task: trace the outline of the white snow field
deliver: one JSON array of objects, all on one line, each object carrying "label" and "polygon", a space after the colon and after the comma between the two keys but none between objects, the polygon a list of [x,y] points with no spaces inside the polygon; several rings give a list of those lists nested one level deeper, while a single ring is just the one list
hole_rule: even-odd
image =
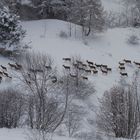
[{"label": "white snow field", "polygon": [[[0,129],[0,140],[29,140],[28,137],[29,139],[27,132],[27,130],[25,129],[8,129],[2,128],[4,129]],[[63,137],[55,136],[53,136],[53,140],[75,140],[75,139]]]}]

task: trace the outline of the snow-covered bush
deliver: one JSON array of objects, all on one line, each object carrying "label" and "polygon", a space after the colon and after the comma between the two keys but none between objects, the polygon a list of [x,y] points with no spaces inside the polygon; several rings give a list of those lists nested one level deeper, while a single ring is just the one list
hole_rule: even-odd
[{"label": "snow-covered bush", "polygon": [[132,45],[138,45],[139,44],[139,40],[140,40],[136,35],[132,35],[128,38],[127,42]]},{"label": "snow-covered bush", "polygon": [[25,31],[24,31],[19,23],[20,23],[19,18],[17,15],[10,13],[11,12],[7,9],[9,8],[3,7],[5,8],[0,8],[0,44],[2,44],[2,46],[7,47],[11,47],[16,45],[17,46],[23,38],[25,34]]},{"label": "snow-covered bush", "polygon": [[24,110],[24,104],[25,102],[24,101],[23,94],[21,94],[16,90],[9,88],[11,89],[1,90],[0,91],[0,128],[6,127],[7,128],[15,128],[19,126],[21,119],[21,117],[23,117],[24,112],[25,108]]},{"label": "snow-covered bush", "polygon": [[138,89],[136,82],[135,80],[135,84],[131,86],[129,86],[130,88],[126,90],[125,88],[121,86],[117,86],[110,89],[110,91],[106,91],[104,94],[102,100],[101,98],[101,103],[100,110],[97,116],[97,123],[99,128],[106,133],[106,132],[114,135],[115,137],[120,138],[120,137],[127,138],[133,138],[136,130],[139,123],[139,96],[137,95]]},{"label": "snow-covered bush", "polygon": [[68,38],[68,36],[66,32],[62,31],[61,31],[59,35],[61,38]]}]

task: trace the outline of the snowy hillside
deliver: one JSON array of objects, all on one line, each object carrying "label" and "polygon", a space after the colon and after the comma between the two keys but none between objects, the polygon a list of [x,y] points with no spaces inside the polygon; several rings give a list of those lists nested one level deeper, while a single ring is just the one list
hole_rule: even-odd
[{"label": "snowy hillside", "polygon": [[[101,33],[92,33],[92,35],[88,37],[82,36],[82,30],[80,26],[60,20],[50,19],[45,20],[21,21],[22,28],[26,30],[26,35],[22,43],[29,45],[29,52],[41,53],[50,55],[54,59],[54,63],[58,69],[59,73],[63,72],[63,64],[69,67],[69,62],[64,61],[63,58],[67,58],[71,57],[76,56],[80,57],[84,64],[88,64],[86,60],[93,62],[95,67],[95,64],[102,65],[107,65],[111,70],[106,73],[102,71],[102,68],[97,68],[98,73],[94,74],[93,70],[92,73],[85,75],[88,79],[95,87],[96,91],[94,95],[91,95],[90,99],[85,100],[78,103],[81,108],[84,107],[83,111],[84,113],[84,109],[87,111],[82,119],[82,128],[80,128],[80,132],[95,132],[95,137],[98,132],[96,125],[96,121],[95,116],[99,106],[99,100],[103,95],[104,92],[120,82],[120,80],[126,81],[126,83],[130,82],[134,77],[133,77],[135,70],[140,69],[137,65],[132,62],[140,62],[140,45],[138,44],[133,45],[128,43],[128,39],[133,35],[140,36],[139,28],[116,28],[108,29]],[[13,74],[18,74],[14,76],[16,77],[19,73],[8,64],[9,62],[13,64],[14,62],[4,57],[0,56],[0,67],[0,71],[4,71],[1,66],[5,66],[8,70],[5,70],[12,78],[7,77],[4,75],[0,84],[0,89],[9,87],[14,86],[15,89],[21,86],[18,82],[16,78],[14,78]],[[0,130],[0,140],[27,140],[27,128],[9,129],[4,128]],[[103,5],[104,9],[108,12],[120,13],[124,10],[124,6],[121,0],[102,0]],[[59,132],[53,134],[53,140],[78,140],[75,138],[70,138],[66,137],[61,134],[61,136],[57,136]],[[132,63],[124,63],[125,70],[120,70],[119,66],[119,62],[124,62],[124,59],[131,60]],[[127,76],[121,76],[120,72],[129,74]],[[104,137],[104,133],[101,132],[101,138]],[[29,1],[27,0],[24,2],[26,3]],[[83,138],[82,140],[88,140]],[[140,43],[140,40],[137,41]],[[86,70],[88,70],[89,66]]]},{"label": "snowy hillside", "polygon": [[[86,60],[90,60],[96,63],[101,64],[105,64],[112,68],[112,72],[107,75],[102,74],[99,70],[99,74],[95,76],[93,75],[89,76],[90,80],[94,82],[96,90],[97,90],[97,95],[102,95],[103,92],[111,87],[115,84],[120,80],[120,76],[118,66],[118,62],[123,60],[124,59],[129,59],[133,61],[139,61],[140,59],[140,47],[136,45],[134,46],[128,45],[127,41],[130,35],[134,33],[138,34],[139,36],[139,33],[137,29],[127,28],[120,28],[110,29],[101,34],[99,34],[89,39],[83,39],[83,40],[78,38],[80,30],[80,27],[76,27],[77,36],[75,39],[74,33],[75,29],[75,25],[71,25],[73,26],[73,36],[65,39],[66,38],[61,38],[59,35],[61,31],[63,31],[67,34],[69,34],[69,24],[65,22],[57,20],[42,20],[38,21],[22,22],[23,27],[27,30],[27,36],[25,39],[26,43],[30,42],[30,46],[32,47],[31,51],[40,52],[46,53],[51,55],[55,60],[55,61],[60,69],[63,63],[63,62],[62,58],[66,57],[70,57],[75,55],[79,56],[86,61]],[[133,73],[136,68],[134,64],[132,65],[127,65],[128,78],[124,79],[128,80],[132,77]]]}]

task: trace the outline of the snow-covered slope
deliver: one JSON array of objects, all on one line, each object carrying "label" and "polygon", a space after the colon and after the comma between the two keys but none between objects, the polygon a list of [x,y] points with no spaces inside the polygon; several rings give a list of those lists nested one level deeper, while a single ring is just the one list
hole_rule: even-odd
[{"label": "snow-covered slope", "polygon": [[[0,140],[32,140],[30,139],[29,139],[28,135],[28,131],[25,129],[26,130],[22,129],[8,129],[2,128],[4,129],[0,129]],[[75,139],[63,137],[55,136],[53,136],[53,140],[75,140]]]},{"label": "snow-covered slope", "polygon": [[[130,35],[134,33],[139,35],[138,29],[126,28],[120,28],[110,29],[89,39],[80,39],[79,36],[80,31],[80,27],[76,27],[77,36],[76,39],[74,35],[75,31],[75,25],[72,25],[73,29],[73,36],[65,39],[66,38],[61,38],[59,35],[61,31],[66,32],[64,33],[69,34],[69,24],[66,22],[61,21],[57,20],[39,20],[41,21],[37,21],[23,22],[23,26],[27,31],[27,36],[25,39],[26,43],[30,42],[30,44],[32,48],[35,52],[41,52],[49,54],[54,58],[57,65],[59,67],[61,66],[63,62],[62,58],[64,57],[68,57],[76,55],[78,55],[85,60],[90,60],[96,63],[102,64],[106,64],[110,67],[112,68],[112,72],[107,75],[103,75],[100,71],[97,76],[92,76],[94,75],[89,76],[90,80],[94,82],[97,91],[97,95],[101,96],[103,92],[111,87],[115,84],[120,80],[120,76],[118,68],[118,62],[123,60],[125,57],[125,59],[129,59],[133,61],[140,61],[140,48],[138,45],[134,46],[128,45],[127,40]],[[133,73],[136,68],[134,64],[132,65],[128,65],[126,66],[126,70],[128,73],[129,77],[124,79],[128,80],[132,77]]]},{"label": "snow-covered slope", "polygon": [[119,13],[123,11],[124,7],[123,2],[122,4],[123,0],[101,0],[102,2],[102,6],[103,4],[104,10],[105,10],[109,12],[110,12],[110,11]]}]

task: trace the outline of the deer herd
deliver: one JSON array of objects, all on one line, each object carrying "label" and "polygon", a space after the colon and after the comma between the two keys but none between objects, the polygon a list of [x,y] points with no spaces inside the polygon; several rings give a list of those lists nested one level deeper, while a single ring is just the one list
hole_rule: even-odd
[{"label": "deer herd", "polygon": [[[111,71],[112,73],[112,67],[111,69],[108,65],[102,64],[98,64],[94,62],[87,60],[85,61],[87,62],[81,62],[83,61],[76,60],[76,63],[72,64],[75,66],[79,66],[77,68],[82,71],[84,71],[85,74],[98,74],[100,70],[101,73],[106,75],[110,73]],[[121,75],[119,76],[128,77],[128,73],[126,71],[126,65],[130,64],[129,65],[135,64],[133,65],[136,65],[140,70],[140,62],[133,61],[133,63],[131,60],[123,59],[122,61],[118,62],[118,69],[120,74]],[[71,71],[69,70],[71,70],[71,66],[65,65],[63,65],[64,69]],[[70,62],[73,60],[70,58],[64,58],[62,59],[66,62]],[[88,80],[88,77],[86,76],[82,76],[84,80],[85,79]],[[73,77],[75,77],[71,74],[70,72],[70,76]]]},{"label": "deer herd", "polygon": [[[102,64],[98,64],[94,62],[87,60],[84,62],[80,60],[76,60],[73,64],[72,62],[72,58],[63,58],[64,62],[68,62],[72,64],[73,65],[68,65],[68,63],[66,63],[62,65],[65,70],[69,71],[71,77],[76,77],[76,75],[71,73],[72,67],[73,66],[79,70],[80,71],[82,71],[83,75],[81,76],[84,80],[88,80],[88,79],[87,75],[91,74],[95,75],[99,73],[100,72],[105,75],[110,74],[108,73],[112,72],[112,67],[111,69],[108,65]],[[13,79],[12,78],[8,72],[8,70],[6,69],[10,68],[14,70],[21,70],[23,66],[20,63],[19,65],[16,61],[16,63],[8,63],[8,65],[7,67],[2,65],[0,65],[0,84],[5,77],[9,79]],[[131,65],[133,64],[139,68],[140,70],[140,62],[133,61],[133,63],[131,60],[123,59],[122,61],[118,62],[118,68],[120,75],[124,77],[128,77],[128,73],[126,71],[126,66],[127,64]],[[42,72],[42,70],[40,69],[38,69],[34,71],[38,72]],[[46,66],[46,69],[51,69],[51,66]],[[30,69],[31,72],[35,70],[31,69]]]},{"label": "deer herd", "polygon": [[[5,77],[9,79],[13,79],[12,78],[9,74],[8,71],[8,67],[1,65],[0,66],[0,84]],[[17,70],[21,70],[22,69],[22,65],[21,65],[17,63],[13,64],[9,63],[8,64],[11,69]]]}]

